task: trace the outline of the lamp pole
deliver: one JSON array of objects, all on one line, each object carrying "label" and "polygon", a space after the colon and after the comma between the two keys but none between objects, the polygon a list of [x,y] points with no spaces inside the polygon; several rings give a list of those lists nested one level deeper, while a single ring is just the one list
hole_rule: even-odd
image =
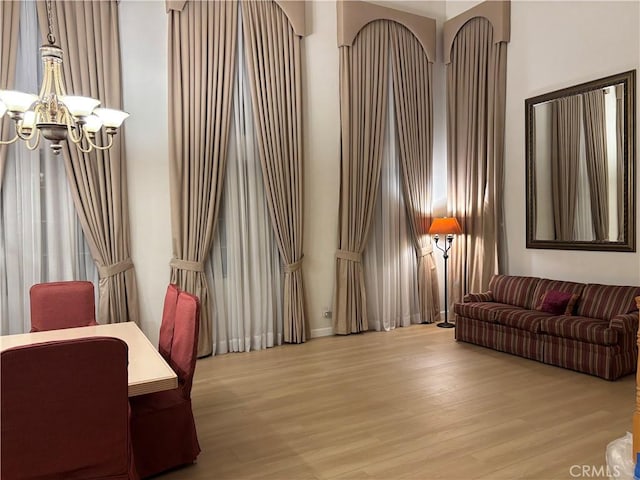
[{"label": "lamp pole", "polygon": [[453,234],[447,234],[446,239],[445,248],[440,247],[439,243],[439,236],[437,233],[434,238],[436,247],[443,252],[444,266],[444,298],[445,306],[444,304],[445,321],[437,324],[438,327],[445,328],[452,328],[456,325],[448,322],[448,285],[447,270],[448,252],[451,247],[453,239]]},{"label": "lamp pole", "polygon": [[[438,327],[445,328],[452,328],[456,325],[448,322],[448,274],[447,269],[448,253],[451,248],[453,240],[455,234],[462,234],[462,230],[456,218],[454,217],[441,217],[433,220],[429,229],[428,233],[433,236],[437,248],[443,252],[444,266],[444,279],[445,321],[437,324]],[[446,234],[446,239],[444,248],[439,245],[439,234]]]}]

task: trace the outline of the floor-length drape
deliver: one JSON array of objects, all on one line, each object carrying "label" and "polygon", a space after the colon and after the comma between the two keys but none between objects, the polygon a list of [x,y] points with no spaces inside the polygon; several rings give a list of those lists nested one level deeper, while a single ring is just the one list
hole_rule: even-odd
[{"label": "floor-length drape", "polygon": [[403,26],[392,22],[390,25],[392,86],[394,95],[395,114],[398,127],[398,143],[402,168],[404,199],[409,213],[408,218],[418,259],[418,290],[421,314],[423,322],[430,323],[438,320],[440,312],[437,273],[430,236],[426,234],[431,222],[431,200],[433,133],[432,67],[422,46],[412,33]]},{"label": "floor-length drape", "polygon": [[617,241],[622,242],[625,237],[625,219],[624,188],[622,188],[622,180],[624,177],[625,163],[624,130],[625,126],[624,119],[624,87],[621,85],[615,85],[616,107],[616,168],[618,187],[616,192],[617,212],[617,218],[618,234]]},{"label": "floor-length drape", "polygon": [[379,191],[374,209],[370,231],[362,257],[367,297],[368,328],[377,331],[388,331],[422,321],[419,300],[417,267],[418,261],[416,257],[412,234],[409,222],[409,214],[403,194],[403,184],[397,135],[393,93],[388,91],[389,107],[387,111],[387,127],[384,134],[382,160]]},{"label": "floor-length drape", "polygon": [[333,321],[334,333],[346,334],[368,330],[365,286],[362,265],[362,255],[370,226],[380,178],[383,135],[386,121],[389,50],[389,30],[387,22],[374,22],[362,29],[352,46],[340,46],[341,157],[341,169],[338,247],[336,254],[336,273],[333,309]]},{"label": "floor-length drape", "polygon": [[[5,172],[0,193],[0,334],[12,334],[28,332],[30,328],[29,288],[36,283],[66,280],[90,280],[97,283],[97,270],[87,251],[67,181],[64,162],[47,148],[30,150],[20,141],[9,146]],[[41,68],[38,50],[41,43],[35,2],[15,2],[21,7],[20,28],[16,53],[18,58],[15,74],[15,88],[21,91],[37,91],[40,84]]]},{"label": "floor-length drape", "polygon": [[596,241],[606,241],[609,237],[609,205],[607,145],[605,117],[605,93],[601,88],[583,94],[583,110],[587,173],[589,181],[589,188],[591,203],[591,212]]},{"label": "floor-length drape", "polygon": [[554,100],[552,104],[551,145],[551,168],[552,198],[555,238],[557,240],[570,241],[575,239],[575,221],[578,193],[580,152],[581,112],[580,96],[572,96]]},{"label": "floor-length drape", "polygon": [[[20,2],[6,2],[4,1],[0,3],[0,66],[0,89],[6,90],[12,89],[15,77],[16,62],[18,54],[18,37],[20,14]],[[13,134],[13,123],[6,114],[0,121],[0,140],[6,141],[12,138]],[[8,148],[6,145],[0,145],[0,192],[2,189],[2,182]]]},{"label": "floor-length drape", "polygon": [[258,143],[269,210],[279,249],[285,265],[284,294],[284,342],[299,343],[306,341],[307,332],[302,269],[303,249],[303,174],[301,44],[302,39],[294,31],[286,15],[275,2],[248,2],[241,2],[243,19],[247,65],[249,73]]},{"label": "floor-length drape", "polygon": [[460,221],[464,234],[456,237],[449,260],[450,305],[461,300],[465,292],[485,290],[492,275],[502,269],[504,260],[503,188],[507,45],[505,41],[494,43],[493,27],[485,17],[475,17],[468,21],[457,33],[451,49],[451,62],[447,66],[447,97],[448,193],[450,214]]},{"label": "floor-length drape", "polygon": [[223,191],[212,251],[206,263],[208,277],[213,288],[212,299],[213,353],[246,352],[281,345],[283,341],[283,277],[278,248],[266,198],[252,106],[248,75],[244,55],[242,29],[243,21],[240,15],[238,37],[237,74],[234,80],[233,106]]},{"label": "floor-length drape", "polygon": [[200,328],[198,356],[212,354],[212,330],[209,304],[210,298],[204,265],[211,249],[216,218],[218,213],[223,183],[231,114],[233,78],[235,63],[238,6],[236,1],[214,2],[187,1],[181,10],[169,10],[169,152],[173,258],[171,262],[171,281],[178,284],[181,288],[198,296],[201,304]]},{"label": "floor-length drape", "polygon": [[[99,290],[98,323],[112,323],[139,320],[138,296],[134,266],[130,256],[130,233],[127,188],[126,163],[123,133],[114,136],[114,144],[110,149],[83,154],[70,142],[64,142],[63,152],[70,186],[77,212],[93,258],[97,265],[100,277]],[[63,64],[66,87],[69,94],[82,95],[100,99],[104,107],[122,109],[122,88],[120,58],[118,6],[115,0],[97,2],[85,1],[52,3],[54,32],[65,55]],[[38,14],[43,40],[47,33],[47,14],[44,2],[38,2]]]}]

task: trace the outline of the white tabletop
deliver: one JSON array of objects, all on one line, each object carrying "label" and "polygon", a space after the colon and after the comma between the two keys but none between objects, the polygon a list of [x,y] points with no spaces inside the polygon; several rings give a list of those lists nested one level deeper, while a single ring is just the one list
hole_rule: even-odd
[{"label": "white tabletop", "polygon": [[22,334],[0,336],[0,351],[17,346],[53,341],[100,336],[113,337],[121,339],[127,343],[129,350],[128,377],[128,393],[129,397],[176,388],[178,384],[177,377],[175,373],[135,323],[131,322],[122,323],[72,328]]}]

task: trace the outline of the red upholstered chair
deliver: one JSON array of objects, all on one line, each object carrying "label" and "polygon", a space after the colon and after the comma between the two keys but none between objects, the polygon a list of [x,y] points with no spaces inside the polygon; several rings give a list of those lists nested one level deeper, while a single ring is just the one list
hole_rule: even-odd
[{"label": "red upholstered chair", "polygon": [[129,479],[130,457],[128,389],[128,348],[125,342],[117,338],[94,337],[37,344],[7,349],[0,354],[0,421],[0,476],[3,480],[24,479]]},{"label": "red upholstered chair", "polygon": [[97,325],[95,318],[95,300],[93,283],[86,281],[65,281],[36,284],[30,288],[31,328],[32,332],[93,325]]},{"label": "red upholstered chair", "polygon": [[131,433],[136,469],[142,479],[182,465],[193,463],[200,452],[192,409],[190,394],[196,362],[200,308],[198,298],[186,292],[179,292],[176,306],[175,323],[171,345],[169,363],[178,376],[179,385],[177,389],[130,398],[131,412]]},{"label": "red upholstered chair", "polygon": [[170,362],[172,345],[175,325],[175,318],[178,295],[180,291],[178,287],[173,284],[169,284],[165,295],[162,318],[162,321],[159,334],[159,342],[158,349],[160,353],[167,362]]}]

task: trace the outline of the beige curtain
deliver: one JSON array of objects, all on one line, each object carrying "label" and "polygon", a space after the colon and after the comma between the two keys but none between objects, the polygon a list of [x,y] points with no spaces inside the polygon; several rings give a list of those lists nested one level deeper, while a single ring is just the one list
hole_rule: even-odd
[{"label": "beige curtain", "polygon": [[617,216],[618,234],[617,241],[624,241],[625,235],[625,205],[624,200],[625,196],[624,181],[624,167],[625,163],[624,140],[624,85],[615,85],[616,105],[616,171],[617,175],[616,180],[617,190],[616,194],[617,206]]},{"label": "beige curtain", "polygon": [[603,89],[598,89],[583,94],[583,110],[586,154],[587,176],[588,176],[592,219],[596,241],[608,241],[609,233],[608,186],[606,128],[605,119],[605,98]]},{"label": "beige curtain", "polygon": [[285,265],[283,308],[285,342],[300,343],[306,340],[306,318],[302,270],[303,248],[303,175],[301,44],[301,37],[296,35],[287,17],[278,5],[273,2],[247,2],[241,2],[247,59],[257,136],[267,202],[280,253]]},{"label": "beige curtain", "polygon": [[[114,138],[114,145],[108,150],[83,154],[70,142],[65,142],[63,149],[66,170],[76,209],[93,258],[99,269],[99,300],[98,323],[113,323],[139,320],[139,310],[136,280],[133,262],[130,257],[130,233],[128,209],[126,163],[123,133],[119,132]],[[66,87],[69,94],[89,96],[101,100],[103,107],[122,109],[122,99],[118,7],[116,0],[98,2],[88,1],[54,2],[53,26],[54,32],[65,55],[63,64]],[[38,16],[44,43],[48,32],[46,7],[44,2],[38,2]]]},{"label": "beige curtain", "polygon": [[233,76],[235,66],[238,6],[236,1],[214,2],[188,1],[183,9],[169,10],[169,151],[173,258],[171,262],[171,281],[187,291],[199,297],[201,306],[198,356],[212,354],[212,330],[210,314],[208,285],[204,271],[204,264],[210,251],[222,191],[231,111]]},{"label": "beige curtain", "polygon": [[418,290],[421,316],[423,322],[431,323],[438,320],[440,311],[437,275],[430,235],[426,235],[431,221],[431,195],[433,128],[432,87],[432,67],[421,45],[413,34],[403,26],[390,22],[391,64],[395,110],[398,128],[398,135],[405,202],[407,206],[409,222],[418,258]]},{"label": "beige curtain", "polygon": [[341,174],[339,218],[339,243],[336,255],[336,274],[333,313],[334,333],[347,334],[368,330],[365,286],[362,265],[362,255],[366,242],[380,179],[382,145],[387,105],[389,37],[388,22],[373,22],[361,30],[352,46],[340,46],[341,159]]},{"label": "beige curtain", "polygon": [[578,193],[579,173],[580,146],[581,111],[580,96],[574,96],[553,100],[551,107],[552,124],[551,129],[551,179],[554,226],[556,240],[569,241],[573,240]]},{"label": "beige curtain", "polygon": [[493,273],[504,270],[503,186],[507,43],[502,41],[494,44],[494,31],[488,20],[482,17],[475,17],[468,21],[457,33],[451,49],[451,63],[447,65],[448,139],[448,193],[450,214],[460,220],[464,235],[456,236],[450,256],[450,304],[461,301],[465,292],[477,292],[485,290]]},{"label": "beige curtain", "polygon": [[[0,64],[2,67],[0,70],[0,89],[6,90],[12,89],[15,79],[15,73],[18,48],[20,10],[21,6],[20,2],[10,2],[2,1],[0,5]],[[0,139],[6,141],[10,140],[13,136],[13,123],[5,113],[0,122]],[[8,149],[8,145],[0,145],[0,192],[2,191],[3,177]]]}]

